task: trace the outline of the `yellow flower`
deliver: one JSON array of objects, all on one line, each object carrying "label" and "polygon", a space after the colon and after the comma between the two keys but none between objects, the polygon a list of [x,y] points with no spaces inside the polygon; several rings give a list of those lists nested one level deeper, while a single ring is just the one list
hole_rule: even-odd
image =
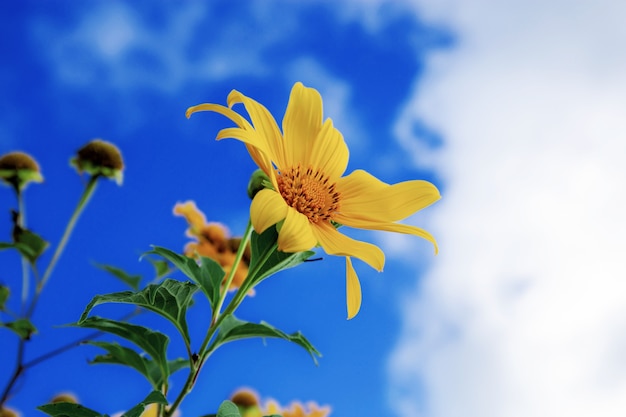
[{"label": "yellow flower", "polygon": [[[357,170],[343,177],[348,163],[349,152],[342,135],[334,126],[330,117],[323,121],[321,95],[314,89],[305,87],[299,81],[292,89],[281,131],[273,117],[263,105],[235,90],[230,93],[227,101],[228,107],[215,104],[201,104],[187,109],[187,117],[198,111],[211,111],[219,113],[230,119],[238,126],[221,130],[216,139],[234,138],[244,142],[252,158],[271,180],[274,189],[263,189],[255,195],[250,208],[252,225],[259,234],[271,226],[279,224],[278,249],[285,252],[297,252],[309,250],[319,244],[329,255],[346,256],[346,281],[348,318],[354,317],[359,312],[361,301],[361,288],[350,258],[359,258],[380,272],[384,265],[384,253],[377,246],[347,237],[337,230],[337,225],[417,235],[430,241],[437,248],[434,237],[422,228],[396,223],[440,199],[438,188],[429,182],[416,180],[391,185],[384,183],[365,171]],[[238,103],[243,103],[252,123],[231,108]]]},{"label": "yellow flower", "polygon": [[275,414],[281,415],[283,417],[325,417],[330,414],[331,410],[329,407],[320,407],[314,402],[307,403],[306,408],[300,402],[292,402],[290,408],[282,408],[274,401],[271,400],[266,403],[265,413],[268,415]]},{"label": "yellow flower", "polygon": [[[231,238],[227,229],[224,225],[214,222],[207,222],[205,215],[198,209],[193,201],[186,201],[188,202],[176,204],[173,210],[174,214],[184,216],[190,226],[186,233],[189,237],[195,238],[198,241],[188,243],[184,248],[185,255],[192,258],[198,255],[210,258],[219,263],[227,274],[229,273],[232,268],[241,239],[239,238]],[[228,290],[233,290],[239,288],[247,276],[250,257],[250,251],[248,246],[236,271],[230,286]],[[255,292],[251,289],[250,296]]]}]

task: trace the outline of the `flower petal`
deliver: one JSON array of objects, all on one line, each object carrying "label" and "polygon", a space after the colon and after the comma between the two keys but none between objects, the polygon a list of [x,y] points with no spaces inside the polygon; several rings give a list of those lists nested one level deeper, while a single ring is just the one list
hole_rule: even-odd
[{"label": "flower petal", "polygon": [[381,222],[392,222],[403,219],[426,207],[440,199],[440,194],[437,188],[429,182],[420,180],[406,181],[391,185],[385,183],[363,170],[356,170],[349,175],[340,179],[337,183],[337,189],[341,195],[340,213],[346,218],[366,219]]},{"label": "flower petal", "polygon": [[248,121],[242,116],[231,109],[227,107],[221,105],[209,103],[206,103],[194,106],[188,108],[186,112],[186,117],[189,118],[194,113],[202,111],[210,111],[218,113],[223,115],[232,120],[240,128],[248,130],[252,130],[252,127]]},{"label": "flower petal", "polygon": [[339,233],[331,224],[319,222],[312,228],[313,232],[322,248],[330,255],[350,256],[358,258],[369,264],[373,268],[381,272],[384,266],[385,256],[381,249],[374,245],[369,243],[356,240]]},{"label": "flower petal", "polygon": [[341,133],[334,127],[331,119],[326,119],[314,142],[309,159],[311,166],[327,175],[332,182],[336,182],[346,170],[349,158],[349,151],[347,146]]},{"label": "flower petal", "polygon": [[433,235],[421,228],[415,226],[397,223],[388,223],[345,217],[346,216],[336,215],[336,221],[347,226],[361,229],[374,230],[378,230],[398,233],[409,234],[420,237],[427,240],[433,244],[435,253],[436,255],[438,252],[438,245]]},{"label": "flower petal", "polygon": [[283,121],[283,125],[285,156],[285,160],[290,166],[282,166],[283,169],[289,168],[299,163],[306,166],[313,146],[313,143],[322,127],[322,100],[320,95],[315,89],[305,87],[302,83],[298,82],[292,88],[286,112]]},{"label": "flower petal", "polygon": [[190,227],[191,232],[194,236],[197,235],[202,228],[207,222],[206,218],[203,212],[198,209],[194,201],[189,200],[183,203],[178,203],[174,206],[173,213],[176,215],[183,216],[188,223]]},{"label": "flower petal", "polygon": [[263,137],[270,151],[268,157],[280,167],[283,167],[285,162],[284,158],[283,137],[274,118],[268,110],[260,103],[244,95],[236,90],[232,90],[228,97],[228,106],[231,107],[237,103],[241,103],[245,106],[246,110],[250,116],[253,125],[258,134]]},{"label": "flower petal", "polygon": [[351,319],[356,316],[360,309],[362,298],[360,283],[357,275],[352,265],[350,257],[346,257],[346,298],[348,315],[347,319]]},{"label": "flower petal", "polygon": [[288,207],[282,197],[275,191],[268,189],[263,189],[258,192],[252,201],[250,208],[250,214],[252,225],[257,233],[262,233],[269,227],[276,224],[287,216],[287,209]]},{"label": "flower petal", "polygon": [[300,213],[295,209],[288,207],[284,223],[280,229],[278,239],[278,249],[283,252],[294,253],[309,250],[317,245],[317,240],[313,234],[311,224],[306,216]]},{"label": "flower petal", "polygon": [[255,162],[268,176],[271,175],[271,164],[270,159],[271,151],[267,144],[256,131],[237,128],[226,128],[219,131],[216,137],[217,141],[226,138],[233,138],[241,141],[245,143],[251,156]]}]

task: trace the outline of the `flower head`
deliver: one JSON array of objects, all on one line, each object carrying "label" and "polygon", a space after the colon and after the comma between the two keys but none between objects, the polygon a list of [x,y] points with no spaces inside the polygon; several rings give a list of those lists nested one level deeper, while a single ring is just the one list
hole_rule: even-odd
[{"label": "flower head", "polygon": [[69,403],[78,404],[79,402],[77,398],[74,394],[66,392],[55,395],[50,402],[53,403]]},{"label": "flower head", "polygon": [[246,388],[240,388],[232,395],[230,400],[237,406],[239,410],[242,417],[262,417],[264,414],[259,406],[259,395],[254,391],[250,389]]},{"label": "flower head", "polygon": [[[205,215],[197,207],[193,201],[186,201],[188,202],[176,204],[173,210],[175,215],[183,216],[187,220],[189,227],[186,233],[188,237],[194,238],[196,241],[188,243],[185,247],[184,251],[186,256],[195,258],[199,255],[205,257],[211,258],[220,264],[228,275],[234,263],[241,239],[230,237],[228,229],[222,224],[215,222],[207,222]],[[250,257],[250,250],[247,246],[228,290],[233,290],[239,288],[247,276]]]},{"label": "flower head", "polygon": [[122,185],[124,164],[120,150],[112,143],[99,139],[94,139],[78,150],[77,156],[71,159],[70,163],[76,168],[79,173],[86,172],[91,175],[107,177],[116,181],[118,185]]},{"label": "flower head", "polygon": [[43,180],[38,163],[30,155],[23,152],[16,151],[5,154],[0,157],[0,179],[13,187],[18,191],[24,188],[30,182],[42,182]]},{"label": "flower head", "polygon": [[[228,107],[215,104],[202,104],[187,109],[187,117],[198,111],[214,111],[231,119],[238,126],[220,130],[216,139],[234,138],[244,142],[253,160],[270,179],[272,187],[258,191],[251,202],[251,221],[258,234],[279,223],[278,249],[285,252],[297,252],[309,250],[319,244],[330,255],[345,256],[347,272],[346,277],[348,318],[354,317],[360,309],[361,299],[360,283],[352,264],[352,257],[359,258],[380,272],[384,265],[384,255],[381,249],[372,244],[349,238],[337,230],[339,225],[363,229],[371,229],[416,235],[431,241],[437,250],[435,238],[423,229],[397,222],[430,205],[441,197],[437,188],[427,181],[414,180],[391,185],[384,183],[365,171],[357,170],[343,177],[348,163],[349,151],[341,133],[334,127],[331,119],[322,120],[322,98],[315,89],[296,83],[292,89],[281,131],[273,117],[263,105],[235,90],[230,93],[227,101]],[[243,103],[251,122],[231,108],[238,103]]]}]

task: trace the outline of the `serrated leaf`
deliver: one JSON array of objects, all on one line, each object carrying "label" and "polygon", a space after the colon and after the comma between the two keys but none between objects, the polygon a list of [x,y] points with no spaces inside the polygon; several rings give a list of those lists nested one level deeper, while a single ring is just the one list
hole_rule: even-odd
[{"label": "serrated leaf", "polygon": [[109,353],[105,355],[99,355],[89,362],[91,364],[118,364],[128,366],[136,370],[145,377],[151,384],[153,388],[158,389],[163,381],[161,379],[160,373],[153,375],[155,369],[159,371],[158,367],[153,360],[141,355],[134,350],[120,345],[115,342],[88,341],[89,344],[100,347]]},{"label": "serrated leaf", "polygon": [[232,401],[227,400],[222,402],[218,409],[216,417],[241,417],[239,409]]},{"label": "serrated leaf", "polygon": [[124,322],[112,320],[95,316],[78,321],[74,326],[86,328],[91,328],[116,335],[130,341],[142,349],[158,364],[163,380],[167,379],[170,375],[166,353],[167,346],[169,342],[169,338],[163,334],[145,327]]},{"label": "serrated leaf", "polygon": [[137,292],[125,291],[95,296],[86,307],[79,320],[79,322],[83,321],[88,315],[92,308],[100,304],[107,303],[118,303],[133,304],[145,308],[158,314],[164,317],[174,324],[185,340],[188,346],[190,342],[186,320],[186,315],[187,309],[191,302],[193,296],[199,287],[191,282],[183,282],[171,279],[168,279],[158,284],[150,284],[144,290]]},{"label": "serrated leaf", "polygon": [[275,227],[270,227],[261,234],[253,232],[251,236],[251,260],[249,270],[253,274],[248,277],[252,286],[257,284],[264,279],[282,270],[294,267],[314,255],[314,251],[308,251],[293,253],[280,252],[275,245],[278,235]]},{"label": "serrated leaf", "polygon": [[101,264],[95,264],[95,266],[100,269],[104,270],[108,272],[135,290],[138,290],[141,279],[141,275],[132,275],[117,267],[111,265]]},{"label": "serrated leaf", "polygon": [[153,250],[146,253],[149,254],[156,254],[168,260],[184,273],[187,277],[200,286],[208,299],[213,309],[219,300],[220,291],[220,287],[225,274],[223,270],[219,264],[210,258],[202,257],[200,265],[193,259],[183,255],[180,255],[168,249],[161,247],[153,246]]},{"label": "serrated leaf", "polygon": [[212,343],[210,350],[214,350],[221,345],[232,341],[241,339],[259,337],[263,338],[267,337],[283,339],[294,343],[304,348],[311,356],[316,365],[317,361],[316,356],[321,357],[320,352],[299,332],[287,334],[265,322],[262,322],[258,324],[244,321],[237,319],[235,316],[231,315],[224,319],[219,329],[219,333]]},{"label": "serrated leaf", "polygon": [[14,235],[15,242],[14,246],[32,265],[38,258],[48,247],[49,243],[42,238],[37,234],[29,230],[20,228]]},{"label": "serrated leaf", "polygon": [[67,402],[61,402],[57,403],[54,403],[38,406],[37,409],[53,417],[107,417],[106,415],[97,412],[81,405]]},{"label": "serrated leaf", "polygon": [[157,391],[152,391],[143,401],[138,404],[122,415],[122,417],[140,417],[143,412],[148,405],[153,404],[157,404],[168,405],[167,399],[166,399],[161,392]]},{"label": "serrated leaf", "polygon": [[5,311],[6,300],[7,301],[10,294],[10,290],[8,286],[6,286],[2,285],[1,287],[0,285],[0,311]]},{"label": "serrated leaf", "polygon": [[15,332],[20,338],[25,340],[29,340],[32,334],[36,333],[37,331],[36,327],[33,325],[31,321],[25,318],[21,318],[11,322],[4,323],[4,326]]}]

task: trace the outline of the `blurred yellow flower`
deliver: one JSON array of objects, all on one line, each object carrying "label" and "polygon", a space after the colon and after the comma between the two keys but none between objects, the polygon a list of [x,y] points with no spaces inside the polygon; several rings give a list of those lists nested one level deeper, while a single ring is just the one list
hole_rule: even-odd
[{"label": "blurred yellow flower", "polygon": [[[205,257],[211,258],[220,264],[227,274],[229,273],[232,268],[241,240],[240,238],[230,238],[228,229],[224,225],[214,222],[207,222],[206,218],[203,212],[199,210],[193,201],[189,201],[176,204],[173,210],[174,214],[185,218],[189,225],[186,235],[197,240],[194,242],[189,242],[185,247],[184,252],[186,256],[195,258],[199,255]],[[248,246],[244,252],[242,259],[236,271],[230,286],[229,290],[233,290],[239,288],[247,276],[250,257],[250,251]]]},{"label": "blurred yellow flower", "polygon": [[310,402],[306,404],[306,407],[302,404],[298,402],[292,402],[289,408],[282,408],[279,404],[271,400],[266,403],[265,412],[266,415],[277,414],[283,417],[325,417],[329,415],[331,411],[330,407],[320,407],[314,402]]},{"label": "blurred yellow flower", "polygon": [[291,403],[290,408],[283,408],[275,400],[268,400],[265,404],[264,409],[260,408],[260,404],[259,395],[253,390],[246,388],[240,388],[231,396],[231,400],[239,409],[243,417],[261,417],[267,415],[277,414],[283,417],[325,417],[330,414],[331,409],[327,406],[323,407],[319,407],[315,402],[310,402],[306,404],[306,408],[302,403],[296,401]]},{"label": "blurred yellow flower", "polygon": [[[258,234],[279,223],[278,249],[285,252],[307,251],[319,244],[327,254],[346,256],[346,280],[348,319],[358,314],[361,303],[360,283],[351,262],[352,257],[359,258],[380,272],[384,265],[384,254],[377,246],[347,237],[337,230],[337,225],[410,234],[427,239],[437,248],[435,238],[423,229],[397,222],[430,205],[440,198],[439,190],[430,182],[415,180],[391,185],[384,183],[365,171],[357,170],[343,177],[348,163],[349,151],[341,133],[334,127],[331,119],[322,120],[322,99],[317,91],[298,82],[293,86],[282,125],[282,133],[273,117],[263,105],[235,90],[230,93],[227,101],[228,107],[215,104],[202,104],[188,108],[187,117],[198,111],[218,112],[230,119],[238,126],[221,130],[216,139],[234,138],[244,142],[252,158],[271,180],[273,188],[260,190],[254,197],[251,206],[251,221]],[[231,108],[238,103],[243,103],[252,123]]]},{"label": "blurred yellow flower", "polygon": [[19,417],[22,415],[17,410],[4,406],[5,407],[0,407],[0,417]]}]

